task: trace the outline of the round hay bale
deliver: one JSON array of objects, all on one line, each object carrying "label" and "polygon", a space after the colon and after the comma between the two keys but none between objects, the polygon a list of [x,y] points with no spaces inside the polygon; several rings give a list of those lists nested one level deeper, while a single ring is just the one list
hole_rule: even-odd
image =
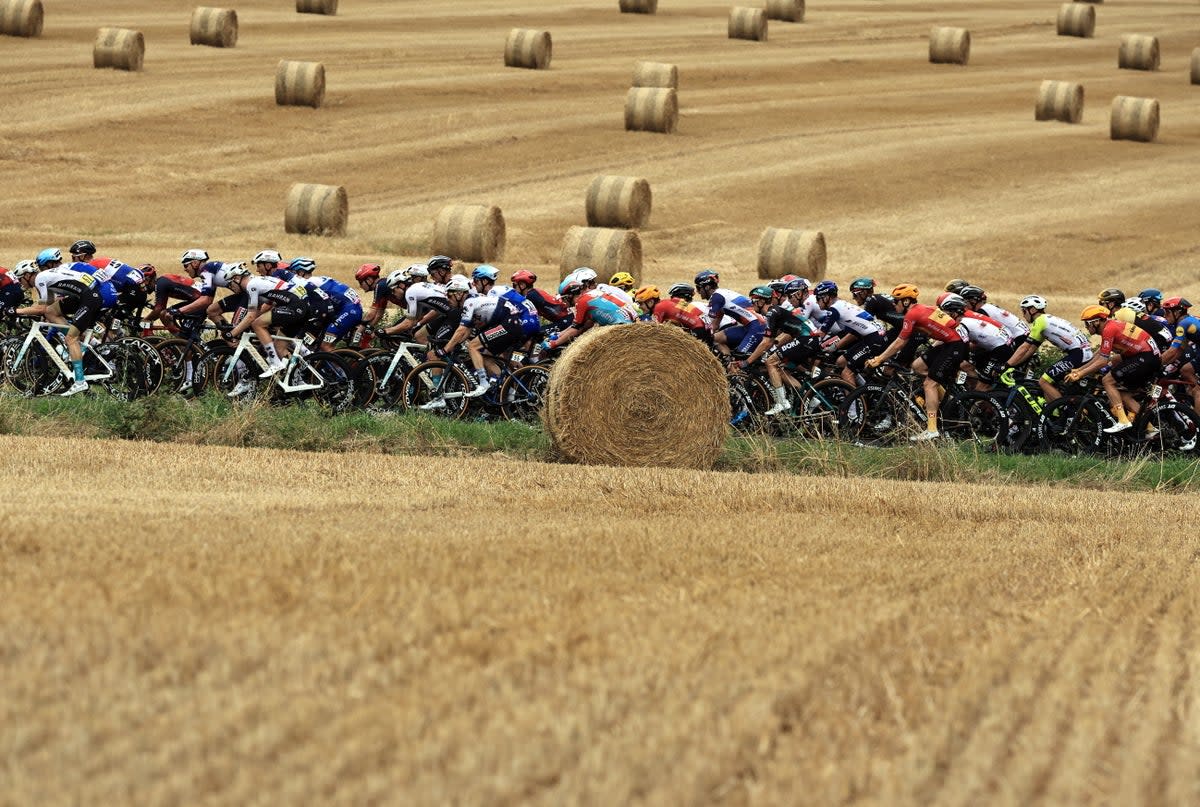
[{"label": "round hay bale", "polygon": [[621,13],[656,14],[658,0],[619,0],[619,9]]},{"label": "round hay bale", "polygon": [[731,8],[728,24],[728,39],[742,39],[756,41],[767,41],[768,35],[766,12],[761,8],[735,7]]},{"label": "round hay bale", "polygon": [[1118,57],[1118,68],[1125,69],[1155,71],[1159,69],[1160,61],[1160,49],[1157,37],[1133,34],[1121,35]]},{"label": "round hay bale", "polygon": [[1090,38],[1094,36],[1096,15],[1094,7],[1085,3],[1068,2],[1061,5],[1058,14],[1056,24],[1057,35]]},{"label": "round hay bale", "polygon": [[678,71],[676,65],[656,62],[640,61],[636,63],[633,77],[632,86],[636,88],[642,87],[678,89]]},{"label": "round hay bale", "polygon": [[39,37],[43,31],[44,12],[41,0],[0,0],[0,34],[21,37]]},{"label": "round hay bale", "polygon": [[627,272],[640,280],[642,269],[642,247],[638,234],[633,230],[571,226],[564,239],[560,260],[560,280],[576,269],[584,266],[593,268],[599,276],[605,279],[618,272]]},{"label": "round hay bale", "polygon": [[636,229],[644,227],[650,216],[652,201],[650,185],[646,179],[620,176],[598,176],[590,183],[586,199],[586,218],[589,227],[631,228]]},{"label": "round hay bale", "polygon": [[1084,89],[1082,84],[1072,82],[1045,80],[1040,85],[1035,112],[1035,120],[1041,121],[1052,120],[1075,124],[1081,121],[1084,102]]},{"label": "round hay bale", "polygon": [[275,83],[275,97],[277,105],[302,106],[309,106],[317,110],[322,105],[325,93],[325,69],[322,63],[285,60],[280,60],[277,69]]},{"label": "round hay bale", "polygon": [[505,47],[504,62],[506,66],[533,69],[548,69],[552,58],[552,42],[550,33],[546,31],[513,28],[509,33]]},{"label": "round hay bale", "polygon": [[210,7],[197,7],[193,12],[190,27],[190,43],[194,45],[203,45],[224,48],[235,47],[238,36],[238,22],[236,10]]},{"label": "round hay bale", "polygon": [[814,282],[825,278],[827,259],[826,243],[823,232],[767,227],[759,241],[757,271],[758,277],[764,279],[775,279],[787,274],[792,274],[804,277]]},{"label": "round hay bale", "polygon": [[1190,66],[1190,84],[1200,84],[1200,47],[1194,49],[1191,55]]},{"label": "round hay bale", "polygon": [[631,87],[627,93],[624,110],[625,126],[626,131],[646,131],[672,134],[676,129],[678,118],[678,105],[676,89],[670,88]]},{"label": "round hay bale", "polygon": [[338,6],[338,0],[296,0],[296,11],[299,13],[306,13],[326,15],[336,15]]},{"label": "round hay bale", "polygon": [[1110,124],[1110,137],[1114,140],[1132,140],[1142,142],[1152,142],[1156,139],[1160,120],[1160,109],[1158,100],[1154,99],[1123,96],[1118,96],[1113,100]]},{"label": "round hay bale", "polygon": [[1074,2],[1086,3],[1095,4],[1101,4],[1104,0],[1074,0]]},{"label": "round hay bale", "polygon": [[103,27],[98,30],[93,56],[95,68],[111,68],[129,71],[142,71],[145,49],[143,33],[123,28]]},{"label": "round hay bale", "polygon": [[765,12],[768,19],[789,22],[804,22],[806,7],[805,0],[767,0]]},{"label": "round hay bale", "polygon": [[726,375],[720,363],[699,340],[679,328],[660,323],[637,323],[623,326],[595,327],[570,344],[551,370],[543,416],[546,429],[559,453],[573,462],[585,464],[710,469],[727,438],[730,413]]},{"label": "round hay bale", "polygon": [[500,259],[504,253],[506,238],[506,225],[501,209],[493,205],[449,205],[442,208],[435,221],[431,253],[450,256],[459,260],[489,263]]},{"label": "round hay bale", "polygon": [[294,183],[288,192],[285,211],[285,232],[290,233],[341,236],[345,235],[348,218],[348,197],[344,187],[318,184]]},{"label": "round hay bale", "polygon": [[936,27],[931,30],[929,42],[929,62],[934,63],[945,63],[966,65],[968,63],[971,39],[969,31],[963,28],[945,27]]}]

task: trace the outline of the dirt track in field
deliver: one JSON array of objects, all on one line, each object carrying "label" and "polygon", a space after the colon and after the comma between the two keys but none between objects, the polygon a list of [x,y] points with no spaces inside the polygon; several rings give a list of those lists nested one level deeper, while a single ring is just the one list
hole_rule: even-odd
[{"label": "dirt track in field", "polygon": [[[504,269],[531,267],[554,274],[566,227],[583,222],[583,197],[591,177],[603,173],[647,176],[653,187],[655,212],[643,235],[648,280],[667,283],[713,265],[739,288],[751,285],[756,244],[765,225],[820,229],[828,235],[832,278],[874,273],[883,285],[912,280],[928,287],[960,274],[983,284],[1003,301],[1035,291],[1062,301],[1067,314],[1103,285],[1157,286],[1195,296],[1200,175],[1200,88],[1188,85],[1188,56],[1200,40],[1200,7],[1183,0],[1102,4],[1094,40],[1055,36],[1053,0],[972,3],[811,2],[805,24],[771,23],[768,43],[727,40],[728,3],[662,0],[657,16],[619,15],[615,2],[343,0],[338,17],[299,15],[290,0],[241,0],[241,33],[235,50],[189,46],[190,2],[54,0],[41,40],[1,39],[0,155],[6,191],[0,204],[0,262],[9,265],[43,246],[90,236],[113,255],[171,265],[184,247],[204,244],[215,257],[244,259],[266,245],[316,256],[324,268],[344,277],[363,259],[399,264],[428,255],[433,219],[442,204],[485,201],[503,207],[510,231]],[[622,101],[639,58],[679,64],[681,120],[677,136],[623,132]],[[293,180],[344,184],[351,197],[350,235],[338,240],[291,238],[282,234],[283,197]],[[274,67],[280,58],[319,59],[328,69],[327,101],[322,110],[274,106]],[[1159,143],[1148,145],[1108,140],[1108,110],[1115,94],[1157,97],[1163,108]],[[91,69],[91,43],[100,24],[136,27],[146,34],[148,55],[141,75]],[[1084,82],[1087,101],[1081,126],[1034,122],[1037,85],[1046,78]],[[503,42],[511,27],[545,28],[555,37],[550,71],[503,68]],[[926,59],[928,29],[935,24],[963,25],[974,34],[970,66],[931,65]],[[1157,34],[1163,47],[1163,69],[1155,74],[1116,69],[1117,37],[1130,32]]]}]

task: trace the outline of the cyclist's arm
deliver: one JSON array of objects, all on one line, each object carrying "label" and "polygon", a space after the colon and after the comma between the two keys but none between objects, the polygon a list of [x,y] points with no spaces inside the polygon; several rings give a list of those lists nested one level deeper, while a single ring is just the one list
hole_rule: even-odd
[{"label": "cyclist's arm", "polygon": [[1007,361],[1007,367],[1014,368],[1019,366],[1029,359],[1040,347],[1041,342],[1026,341],[1020,345]]},{"label": "cyclist's arm", "polygon": [[177,315],[190,315],[207,311],[208,306],[214,302],[214,295],[209,294],[198,297],[194,300],[184,304],[175,310]]},{"label": "cyclist's arm", "polygon": [[883,352],[873,359],[868,360],[867,366],[873,367],[877,367],[882,365],[906,346],[909,340],[904,337],[897,337]]}]

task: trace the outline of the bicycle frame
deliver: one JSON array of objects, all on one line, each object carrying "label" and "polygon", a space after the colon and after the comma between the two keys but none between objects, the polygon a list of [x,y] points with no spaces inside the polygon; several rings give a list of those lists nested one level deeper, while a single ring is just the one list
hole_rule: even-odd
[{"label": "bicycle frame", "polygon": [[413,351],[417,349],[424,351],[428,349],[427,345],[415,342],[402,342],[397,345],[391,362],[383,375],[378,379],[377,389],[381,391],[385,389],[386,384],[395,373],[397,367],[402,363],[406,366],[405,372],[414,368],[421,362],[413,356]]},{"label": "bicycle frame", "polygon": [[[43,331],[68,330],[70,326],[48,322],[34,322],[31,328],[8,371],[15,372],[32,346],[37,344],[58,368],[63,377],[74,379],[73,370],[43,333]],[[102,373],[85,374],[85,381],[103,381],[112,377],[113,368],[100,354],[92,353],[106,371]],[[92,333],[90,329],[83,342],[83,347],[91,347]]]},{"label": "bicycle frame", "polygon": [[[271,379],[285,392],[295,392],[322,388],[325,383],[319,372],[314,374],[320,383],[312,384],[292,384],[290,380],[293,372],[298,365],[310,366],[300,354],[299,349],[303,344],[302,339],[279,336],[273,336],[274,340],[284,341],[292,343],[292,349],[287,366],[282,374],[276,373]],[[251,331],[246,331],[241,336],[239,343],[228,361],[223,380],[229,381],[239,360],[245,354],[263,370],[268,369],[269,364],[252,341]]]}]

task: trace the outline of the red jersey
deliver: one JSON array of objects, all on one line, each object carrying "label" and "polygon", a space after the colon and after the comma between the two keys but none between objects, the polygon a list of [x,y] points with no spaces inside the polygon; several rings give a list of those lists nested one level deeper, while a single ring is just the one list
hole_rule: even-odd
[{"label": "red jersey", "polygon": [[1099,352],[1103,357],[1108,357],[1115,351],[1119,356],[1126,357],[1147,352],[1159,355],[1159,349],[1151,334],[1134,324],[1111,318],[1105,325],[1100,334],[1101,342]]},{"label": "red jersey", "polygon": [[0,267],[0,288],[4,287],[12,283],[19,282],[9,274],[9,270],[4,267]]},{"label": "red jersey", "polygon": [[705,328],[705,323],[702,317],[693,310],[689,308],[686,302],[676,298],[669,298],[658,303],[651,312],[654,321],[662,323],[671,323],[690,330]]},{"label": "red jersey", "polygon": [[927,335],[934,340],[944,342],[959,342],[963,341],[957,329],[957,324],[953,317],[940,309],[933,306],[918,304],[913,304],[906,312],[898,338],[910,339],[914,331]]}]

